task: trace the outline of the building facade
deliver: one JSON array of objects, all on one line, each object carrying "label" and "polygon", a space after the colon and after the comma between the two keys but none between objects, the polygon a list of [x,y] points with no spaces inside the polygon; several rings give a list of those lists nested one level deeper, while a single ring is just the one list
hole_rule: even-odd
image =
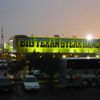
[{"label": "building facade", "polygon": [[34,53],[32,52],[37,53],[92,53],[90,54],[96,53],[100,53],[100,40],[98,39],[88,40],[80,38],[69,38],[53,37],[35,37],[31,36],[31,37],[23,35],[16,35],[15,38],[15,43],[14,48],[15,48],[17,52],[22,53]]}]

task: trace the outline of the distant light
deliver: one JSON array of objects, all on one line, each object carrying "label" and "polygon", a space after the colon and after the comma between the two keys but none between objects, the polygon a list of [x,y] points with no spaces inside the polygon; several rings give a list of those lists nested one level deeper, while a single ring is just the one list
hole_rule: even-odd
[{"label": "distant light", "polygon": [[13,42],[13,40],[11,40],[8,42]]},{"label": "distant light", "polygon": [[41,58],[42,58],[41,54],[40,57]]},{"label": "distant light", "polygon": [[87,35],[86,38],[88,40],[92,40],[93,39],[92,35]]},{"label": "distant light", "polygon": [[99,55],[96,55],[96,58],[99,58]]},{"label": "distant light", "polygon": [[89,55],[88,57],[87,55],[87,59],[90,59]]},{"label": "distant light", "polygon": [[62,55],[62,58],[66,58],[66,55]]},{"label": "distant light", "polygon": [[55,58],[55,55],[53,55],[53,58]]},{"label": "distant light", "polygon": [[75,55],[75,57],[78,57],[78,55]]}]

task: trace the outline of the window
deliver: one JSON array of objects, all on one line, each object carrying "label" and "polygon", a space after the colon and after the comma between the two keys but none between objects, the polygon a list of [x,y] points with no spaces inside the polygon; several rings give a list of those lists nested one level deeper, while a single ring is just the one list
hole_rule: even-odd
[{"label": "window", "polygon": [[25,78],[25,80],[23,81],[28,82],[36,82],[37,81],[36,78]]},{"label": "window", "polygon": [[98,59],[71,59],[67,60],[67,68],[78,69],[93,69],[100,68],[100,60]]}]

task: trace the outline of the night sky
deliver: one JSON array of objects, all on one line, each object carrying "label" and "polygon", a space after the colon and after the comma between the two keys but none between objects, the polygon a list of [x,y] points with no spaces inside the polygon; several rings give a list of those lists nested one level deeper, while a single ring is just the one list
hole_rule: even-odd
[{"label": "night sky", "polygon": [[29,35],[33,34],[35,36],[53,36],[54,34],[58,34],[63,37],[72,37],[70,36],[84,37],[88,34],[92,34],[94,38],[100,38],[100,0],[0,0],[0,27],[4,26],[3,27],[4,36],[5,40],[6,40],[13,36],[17,34],[24,34]]}]

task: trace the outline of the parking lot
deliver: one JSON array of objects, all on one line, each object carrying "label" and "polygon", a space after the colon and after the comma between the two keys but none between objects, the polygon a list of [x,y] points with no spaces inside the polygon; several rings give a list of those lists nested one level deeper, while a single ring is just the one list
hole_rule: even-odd
[{"label": "parking lot", "polygon": [[[38,91],[29,91],[25,92],[23,88],[22,84],[21,84],[17,82],[17,83],[13,85],[13,91],[11,92],[0,92],[0,100],[100,100],[100,87],[93,87],[83,88],[77,87],[63,88],[59,87],[56,85],[52,88],[48,86],[50,85],[44,84],[40,84],[40,90]],[[0,70],[0,74],[3,75],[5,72],[5,70],[3,71],[4,70]]]},{"label": "parking lot", "polygon": [[13,87],[13,91],[11,92],[0,92],[0,99],[3,100],[34,100],[32,99],[37,100],[100,100],[100,87],[90,88],[80,88],[76,87],[66,88],[57,88],[57,87],[52,89],[48,88],[46,88],[48,87],[42,84],[40,90],[38,91],[29,91],[25,92],[22,87],[22,85],[14,85]]}]

